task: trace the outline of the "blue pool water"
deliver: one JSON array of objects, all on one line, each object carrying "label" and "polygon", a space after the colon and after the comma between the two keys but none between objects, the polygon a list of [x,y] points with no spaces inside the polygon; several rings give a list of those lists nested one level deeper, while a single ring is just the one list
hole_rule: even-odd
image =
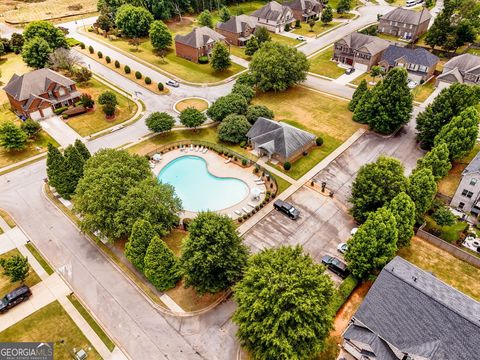
[{"label": "blue pool water", "polygon": [[214,176],[208,171],[206,160],[197,156],[182,156],[168,163],[159,173],[158,178],[161,182],[173,185],[176,193],[182,201],[183,208],[188,211],[196,212],[204,210],[211,210],[215,211],[227,208],[236,204],[246,198],[249,192],[248,186],[241,180],[234,178],[222,178]]}]

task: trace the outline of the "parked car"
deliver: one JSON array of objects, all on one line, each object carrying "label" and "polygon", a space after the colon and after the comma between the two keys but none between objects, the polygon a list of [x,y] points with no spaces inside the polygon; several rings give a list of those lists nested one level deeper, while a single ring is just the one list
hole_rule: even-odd
[{"label": "parked car", "polygon": [[342,254],[343,254],[347,251],[348,247],[347,243],[341,243],[337,246],[337,250]]},{"label": "parked car", "polygon": [[274,207],[277,211],[281,211],[282,212],[289,217],[294,220],[298,218],[300,214],[299,210],[297,209],[292,205],[288,203],[281,200],[276,200],[274,203]]},{"label": "parked car", "polygon": [[416,81],[410,80],[407,85],[409,89],[414,89],[417,85],[418,87],[418,83]]},{"label": "parked car", "polygon": [[298,36],[296,39],[300,41],[306,41],[306,38],[303,36]]},{"label": "parked car", "polygon": [[345,74],[348,75],[353,74],[351,73],[355,72],[355,68],[353,67],[351,67],[345,70]]},{"label": "parked car", "polygon": [[7,294],[4,298],[0,299],[0,313],[3,313],[7,311],[11,308],[28,299],[32,294],[30,289],[27,285],[22,285],[14,290]]},{"label": "parked car", "polygon": [[324,264],[328,269],[336,274],[342,278],[346,278],[349,274],[350,273],[348,269],[346,264],[337,258],[329,255],[325,255],[322,259],[322,264]]},{"label": "parked car", "polygon": [[177,81],[173,80],[169,80],[165,83],[169,86],[174,87],[179,87],[179,83]]},{"label": "parked car", "polygon": [[358,230],[358,227],[354,227],[351,231],[350,233],[352,237]]}]

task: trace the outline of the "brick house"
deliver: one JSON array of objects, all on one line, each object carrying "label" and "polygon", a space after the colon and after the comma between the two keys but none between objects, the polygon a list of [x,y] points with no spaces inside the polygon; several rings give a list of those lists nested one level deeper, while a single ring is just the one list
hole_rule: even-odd
[{"label": "brick house", "polygon": [[394,67],[402,67],[406,69],[409,75],[409,79],[419,82],[423,80],[426,81],[432,77],[439,61],[439,58],[423,48],[417,48],[413,49],[394,45],[390,45],[383,53],[378,65],[382,67],[387,71]]},{"label": "brick house", "polygon": [[15,74],[10,80],[4,88],[12,108],[15,113],[19,116],[23,116],[34,120],[38,120],[54,115],[53,110],[60,107],[74,105],[74,103],[80,100],[81,94],[78,92],[74,81],[54,71],[44,68],[19,76]]},{"label": "brick house", "polygon": [[291,24],[295,22],[295,18],[291,9],[287,6],[280,4],[276,1],[272,1],[267,4],[261,8],[252,13],[251,16],[255,18],[257,22],[257,26],[261,26],[267,28],[268,31],[276,33],[283,32],[286,24]]},{"label": "brick house", "polygon": [[287,5],[292,10],[294,18],[298,20],[307,22],[308,20],[317,18],[321,13],[323,6],[321,2],[314,0],[295,0]]},{"label": "brick house", "polygon": [[463,83],[480,85],[480,57],[475,55],[466,53],[455,57],[448,61],[444,66],[442,74],[437,77],[437,85],[441,82],[450,83],[454,83],[456,82]]},{"label": "brick house", "polygon": [[194,28],[191,32],[185,35],[175,35],[175,45],[176,55],[191,61],[198,62],[198,59],[202,56],[209,56],[216,42],[222,41],[228,44],[224,36],[209,28],[209,27],[204,26]]},{"label": "brick house", "polygon": [[451,201],[450,206],[462,211],[466,213],[470,213],[476,217],[480,216],[480,154],[479,152],[463,171],[461,175],[461,180]]},{"label": "brick house", "polygon": [[356,68],[357,69],[367,71],[373,66],[377,64],[385,51],[391,43],[388,41],[375,36],[372,36],[354,32],[335,42],[333,60]]},{"label": "brick house", "polygon": [[225,37],[226,41],[230,44],[237,46],[245,46],[247,41],[252,37],[256,27],[257,23],[256,18],[246,15],[240,15],[236,16],[233,16],[227,21],[223,23],[219,21],[216,26],[216,31]]},{"label": "brick house", "polygon": [[432,17],[428,9],[424,8],[420,12],[399,7],[381,17],[378,26],[378,32],[394,36],[408,40],[415,40],[417,39],[428,30],[428,26]]}]

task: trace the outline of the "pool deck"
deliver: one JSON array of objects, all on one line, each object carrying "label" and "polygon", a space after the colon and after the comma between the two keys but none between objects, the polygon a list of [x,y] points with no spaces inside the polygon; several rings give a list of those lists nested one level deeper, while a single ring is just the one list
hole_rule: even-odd
[{"label": "pool deck", "polygon": [[[250,191],[246,198],[233,206],[217,211],[219,213],[227,215],[234,219],[241,217],[246,213],[243,209],[247,210],[247,212],[251,212],[253,208],[247,204],[249,203],[255,206],[260,204],[263,200],[267,190],[265,185],[258,185],[254,180],[258,180],[259,176],[253,173],[253,166],[244,168],[234,163],[225,163],[226,160],[215,152],[211,150],[205,153],[198,151],[191,151],[190,148],[184,151],[177,149],[162,154],[162,159],[152,170],[156,177],[164,167],[173,160],[183,156],[196,156],[202,158],[206,161],[208,171],[213,175],[219,177],[230,177],[240,179],[246,183]],[[258,200],[254,200],[251,192],[253,188],[258,188],[264,192]],[[180,214],[180,218],[192,218],[196,216],[197,212],[185,211]],[[240,215],[234,212],[236,211],[240,212]]]}]

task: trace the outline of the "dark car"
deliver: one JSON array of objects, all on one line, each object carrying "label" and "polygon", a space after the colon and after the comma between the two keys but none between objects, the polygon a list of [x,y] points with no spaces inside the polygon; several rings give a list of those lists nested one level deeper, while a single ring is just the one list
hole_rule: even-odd
[{"label": "dark car", "polygon": [[348,75],[353,74],[351,73],[355,72],[355,68],[353,67],[351,67],[345,70],[345,74]]},{"label": "dark car", "polygon": [[277,211],[281,211],[282,212],[292,219],[294,219],[294,220],[298,218],[300,214],[299,210],[297,209],[292,205],[288,203],[281,200],[276,200],[274,203],[274,207]]},{"label": "dark car", "polygon": [[27,285],[23,285],[7,294],[4,298],[0,299],[0,313],[3,313],[7,311],[11,308],[24,301],[29,299],[32,294],[30,289]]},{"label": "dark car", "polygon": [[169,80],[165,83],[169,86],[174,87],[179,87],[179,83],[177,81],[173,80]]},{"label": "dark car", "polygon": [[345,278],[349,275],[349,271],[346,264],[337,258],[329,255],[325,255],[322,259],[322,264],[324,264],[330,270],[341,277],[341,278]]}]

